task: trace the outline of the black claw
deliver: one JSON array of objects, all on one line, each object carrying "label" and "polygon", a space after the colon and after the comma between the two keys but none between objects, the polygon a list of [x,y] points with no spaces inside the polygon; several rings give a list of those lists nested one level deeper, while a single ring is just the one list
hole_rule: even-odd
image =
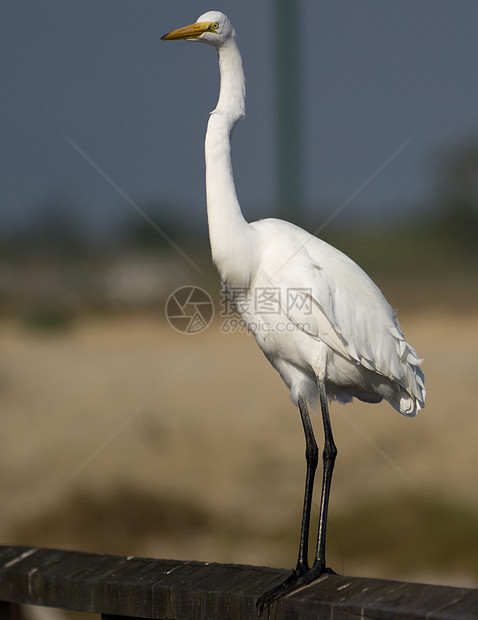
[{"label": "black claw", "polygon": [[274,588],[266,592],[258,598],[256,605],[259,617],[265,609],[268,607],[274,602],[286,594],[298,587],[299,574],[295,569],[286,579],[286,580]]},{"label": "black claw", "polygon": [[274,588],[268,591],[258,598],[256,605],[259,617],[266,608],[279,599],[284,596],[303,586],[308,585],[325,573],[336,574],[330,569],[326,569],[320,564],[314,564],[311,569],[303,570],[295,569],[286,579],[286,580]]}]

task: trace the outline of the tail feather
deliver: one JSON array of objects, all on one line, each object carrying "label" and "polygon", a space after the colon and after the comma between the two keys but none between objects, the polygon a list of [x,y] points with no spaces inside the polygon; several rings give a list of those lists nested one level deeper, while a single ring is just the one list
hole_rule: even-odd
[{"label": "tail feather", "polygon": [[421,368],[417,365],[408,365],[406,375],[407,385],[400,386],[392,398],[388,399],[391,405],[404,416],[410,417],[414,417],[425,405],[426,390],[424,386],[424,376]]}]

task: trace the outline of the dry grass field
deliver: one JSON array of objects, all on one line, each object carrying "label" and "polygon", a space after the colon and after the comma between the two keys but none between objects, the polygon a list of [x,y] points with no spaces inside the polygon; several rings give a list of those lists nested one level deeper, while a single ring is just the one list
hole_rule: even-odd
[{"label": "dry grass field", "polygon": [[[0,404],[2,423],[0,532],[2,542],[151,556],[292,567],[295,561],[305,469],[303,438],[299,418],[277,373],[269,366],[250,335],[223,335],[217,322],[200,335],[181,335],[156,317],[88,318],[63,331],[29,331],[13,322],[4,322],[0,329]],[[416,419],[405,419],[387,405],[332,405],[332,421],[339,452],[333,481],[328,546],[330,566],[341,573],[478,586],[478,311],[433,313],[427,308],[399,313],[404,332],[423,358],[429,399],[426,408]],[[321,436],[320,419],[314,415],[317,434]]]}]

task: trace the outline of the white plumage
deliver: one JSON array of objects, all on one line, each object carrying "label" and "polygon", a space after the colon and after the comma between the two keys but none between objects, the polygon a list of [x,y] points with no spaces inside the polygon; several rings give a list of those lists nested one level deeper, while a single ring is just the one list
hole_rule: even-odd
[{"label": "white plumage", "polygon": [[[259,609],[301,584],[309,583],[325,570],[325,529],[331,477],[336,451],[329,420],[327,398],[348,402],[354,397],[374,403],[385,399],[403,415],[413,416],[424,406],[425,394],[424,381],[416,351],[406,342],[394,312],[378,288],[359,266],[337,249],[290,223],[275,219],[247,223],[242,214],[236,194],[231,163],[230,140],[234,126],[245,114],[245,80],[234,30],[228,18],[220,12],[212,11],[201,15],[195,24],[167,33],[162,39],[185,39],[212,44],[218,51],[221,82],[218,102],[209,119],[205,144],[208,225],[213,259],[228,292],[263,352],[289,388],[292,400],[299,408],[306,438],[307,452],[307,479],[298,563],[290,578],[258,601]],[[307,547],[313,481],[317,464],[317,449],[305,402],[321,405],[325,433],[324,472],[317,550],[313,566],[308,568]]]},{"label": "white plumage", "polygon": [[[249,281],[239,278],[232,280],[233,287],[247,287],[248,294],[242,315],[249,325],[259,345],[290,389],[293,402],[297,404],[300,395],[313,404],[318,398],[317,377],[324,378],[328,396],[346,402],[355,397],[370,402],[378,402],[384,398],[403,415],[412,416],[423,406],[425,394],[423,378],[416,352],[405,340],[394,312],[378,288],[359,266],[340,251],[293,225],[279,220],[268,219],[251,224],[252,245],[257,249],[258,256],[254,258],[254,268],[249,275]],[[280,305],[280,312],[261,312],[256,291],[268,291]],[[295,294],[299,296],[299,303],[295,303]]]}]

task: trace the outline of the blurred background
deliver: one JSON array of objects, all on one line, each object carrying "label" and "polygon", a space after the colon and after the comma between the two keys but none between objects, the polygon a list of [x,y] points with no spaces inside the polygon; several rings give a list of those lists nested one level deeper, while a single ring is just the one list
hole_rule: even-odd
[{"label": "blurred background", "polygon": [[[414,421],[403,418],[386,405],[332,406],[332,420],[339,451],[330,506],[329,563],[339,573],[476,586],[478,581],[477,389],[478,308],[478,85],[476,78],[477,9],[474,0],[379,3],[371,0],[231,2],[209,7],[197,2],[122,1],[4,0],[2,8],[0,242],[0,404],[2,421],[0,541],[146,556],[293,567],[295,563],[305,469],[302,429],[285,387],[248,334],[224,333],[220,309],[220,283],[209,256],[204,193],[203,140],[209,111],[216,105],[218,71],[215,50],[182,42],[161,43],[163,33],[196,20],[202,12],[216,7],[229,15],[237,31],[247,79],[247,116],[234,133],[233,158],[237,191],[247,220],[279,215],[316,232],[358,261],[378,283],[398,313],[404,333],[423,358],[428,391],[427,408]],[[191,336],[175,331],[165,319],[165,301],[180,286],[197,286],[209,293],[216,305],[216,317],[208,328]]]}]

